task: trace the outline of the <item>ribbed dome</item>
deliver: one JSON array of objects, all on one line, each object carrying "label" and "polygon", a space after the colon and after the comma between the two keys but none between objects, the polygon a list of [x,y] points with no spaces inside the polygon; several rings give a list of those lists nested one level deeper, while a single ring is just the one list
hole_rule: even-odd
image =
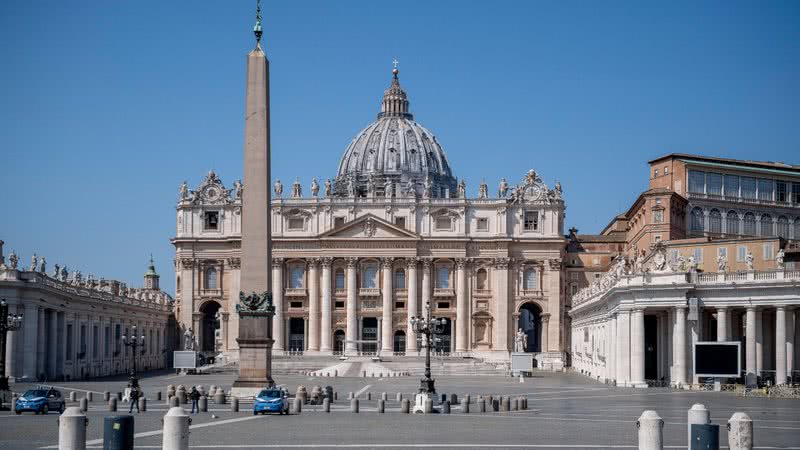
[{"label": "ribbed dome", "polygon": [[349,195],[348,185],[352,179],[357,196],[366,193],[370,176],[376,187],[376,192],[383,192],[383,188],[388,180],[395,184],[394,192],[407,187],[410,180],[418,194],[423,194],[425,178],[430,180],[432,197],[443,197],[448,190],[454,196],[456,192],[456,180],[453,176],[444,151],[434,135],[428,130],[413,120],[413,116],[409,112],[409,104],[406,93],[400,86],[395,68],[391,86],[385,91],[381,107],[377,120],[358,133],[346,150],[340,161],[336,182],[336,192],[340,195]]}]

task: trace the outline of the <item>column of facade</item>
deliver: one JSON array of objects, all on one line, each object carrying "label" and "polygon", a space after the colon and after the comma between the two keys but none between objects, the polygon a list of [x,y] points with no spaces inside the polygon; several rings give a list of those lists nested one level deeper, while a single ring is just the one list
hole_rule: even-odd
[{"label": "column of facade", "polygon": [[673,330],[673,378],[672,383],[675,385],[682,385],[686,384],[687,378],[687,362],[686,347],[687,343],[686,334],[686,306],[681,305],[675,308],[675,320]]},{"label": "column of facade", "polygon": [[494,261],[494,270],[495,274],[494,279],[495,283],[494,296],[495,305],[496,335],[494,345],[494,349],[498,351],[505,352],[509,350],[508,341],[508,328],[511,315],[509,311],[508,276],[509,258],[496,258]]},{"label": "column of facade", "polygon": [[[549,325],[551,314],[549,313],[545,313],[541,315],[541,351],[546,352],[550,350],[550,346],[549,331],[550,327]],[[593,360],[596,353],[593,350]]]},{"label": "column of facade", "polygon": [[463,352],[467,351],[468,320],[467,313],[467,269],[466,271],[467,260],[459,257],[456,261],[456,277],[457,281],[456,304],[456,352]]},{"label": "column of facade", "polygon": [[407,337],[406,348],[408,353],[418,351],[416,333],[410,325],[410,321],[412,317],[416,317],[418,313],[417,304],[417,260],[414,258],[410,258],[406,261],[407,265],[407,278],[408,276],[407,291]]},{"label": "column of facade", "polygon": [[550,259],[548,263],[547,277],[549,285],[545,294],[557,299],[555,303],[548,302],[552,307],[553,312],[548,319],[547,325],[548,345],[545,351],[561,351],[559,340],[561,325],[561,321],[560,308],[556,307],[560,303],[561,275],[561,269],[562,263],[561,259]]},{"label": "column of facade", "polygon": [[644,309],[634,309],[631,315],[631,385],[635,387],[646,387],[644,366],[645,350]]},{"label": "column of facade", "polygon": [[[231,350],[228,343],[230,333],[230,329],[229,312],[220,312],[221,322],[221,330],[222,334],[223,350],[227,351]],[[155,338],[156,345],[158,346],[158,333],[156,333]]]},{"label": "column of facade", "polygon": [[728,323],[728,307],[717,307],[717,342],[723,342],[729,340]]},{"label": "column of facade", "polygon": [[787,335],[786,330],[786,310],[784,306],[779,306],[776,308],[775,323],[775,362],[776,384],[785,384],[786,382],[787,365],[786,350],[786,339]]},{"label": "column of facade", "polygon": [[786,357],[787,361],[786,365],[787,373],[787,377],[791,377],[794,366],[795,357],[794,356],[795,348],[794,350],[795,330],[795,310],[787,308],[786,337]]},{"label": "column of facade", "polygon": [[746,376],[750,375],[757,376],[757,353],[756,349],[757,345],[756,332],[756,316],[757,318],[755,307],[747,307],[745,323],[746,329],[745,333],[746,341],[745,347],[746,363]]},{"label": "column of facade", "polygon": [[309,340],[307,348],[310,351],[319,351],[320,347],[320,318],[319,279],[318,268],[319,262],[315,257],[308,261],[309,272],[308,270],[309,286],[308,296],[309,300],[309,305],[308,336]]},{"label": "column of facade", "polygon": [[347,294],[346,303],[346,346],[345,348],[347,352],[357,352],[358,347],[355,341],[357,338],[357,328],[358,324],[356,304],[356,272],[357,258],[347,258],[346,279]]},{"label": "column of facade", "polygon": [[284,323],[283,278],[283,258],[272,258],[272,281],[273,305],[275,309],[275,313],[273,317],[273,350],[282,351],[286,348],[285,342]]},{"label": "column of facade", "polygon": [[624,310],[620,310],[617,315],[617,355],[617,385],[628,386],[630,381],[630,311]]},{"label": "column of facade", "polygon": [[329,353],[333,351],[332,344],[332,332],[331,328],[332,316],[332,304],[331,300],[332,296],[331,270],[332,264],[332,259],[327,257],[321,259],[322,271],[321,294],[322,295],[321,316],[321,323],[320,332],[321,336],[320,343],[320,351]]},{"label": "column of facade", "polygon": [[382,289],[382,318],[380,326],[381,332],[381,352],[393,352],[393,337],[392,333],[393,329],[392,317],[393,307],[393,285],[392,281],[393,263],[393,258],[382,258],[383,291]]},{"label": "column of facade", "polygon": [[57,365],[58,341],[57,316],[57,312],[53,309],[49,310],[48,335],[48,343],[46,351],[48,356],[48,368],[47,372],[52,379],[55,379],[58,375],[59,371]]},{"label": "column of facade", "polygon": [[764,342],[763,323],[763,312],[761,309],[757,309],[755,319],[755,327],[756,349],[755,353],[756,357],[756,375],[760,376],[762,370],[765,370],[763,359],[763,346]]},{"label": "column of facade", "polygon": [[431,260],[427,258],[422,260],[422,303],[423,315],[425,319],[429,319],[428,306],[431,301]]},{"label": "column of facade", "polygon": [[37,379],[41,375],[46,375],[47,360],[46,345],[47,331],[45,319],[45,309],[41,307],[36,308],[36,313],[38,324],[38,332],[36,336],[36,352],[35,356],[36,362],[36,374]]},{"label": "column of facade", "polygon": [[[17,369],[17,356],[23,353],[17,348],[18,342],[22,342],[16,336],[24,331],[19,330],[16,331],[8,331],[6,334],[6,350],[5,361],[6,375],[13,378],[18,376]],[[16,306],[9,304],[8,307],[9,315],[16,314],[19,312]]]},{"label": "column of facade", "polygon": [[617,357],[617,314],[612,314],[609,323],[609,335],[608,348],[609,356],[606,362],[608,378],[615,380],[617,379],[616,363]]},{"label": "column of facade", "polygon": [[656,314],[656,326],[657,342],[656,346],[657,364],[657,370],[656,379],[659,379],[664,376],[664,362],[666,358],[665,349],[666,344],[664,334],[666,314],[660,312]]}]

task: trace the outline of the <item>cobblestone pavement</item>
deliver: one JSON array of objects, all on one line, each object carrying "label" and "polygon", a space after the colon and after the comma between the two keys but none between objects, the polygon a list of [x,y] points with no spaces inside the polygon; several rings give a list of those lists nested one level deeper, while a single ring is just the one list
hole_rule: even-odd
[{"label": "cobblestone pavement", "polygon": [[[538,374],[522,383],[517,379],[502,377],[439,377],[436,382],[439,393],[471,394],[473,403],[478,394],[526,395],[529,400],[529,410],[504,413],[478,413],[474,402],[468,415],[453,407],[451,415],[401,415],[395,396],[399,391],[407,398],[418,386],[417,378],[318,378],[282,375],[277,381],[293,392],[297,386],[332,385],[339,395],[330,414],[322,413],[320,407],[306,406],[299,416],[253,416],[249,404],[242,403],[240,413],[231,413],[227,405],[209,404],[209,412],[192,416],[191,448],[404,448],[416,446],[439,448],[581,448],[601,449],[637,448],[635,419],[646,409],[655,409],[665,421],[665,442],[668,448],[686,448],[686,412],[693,403],[704,403],[711,411],[713,423],[720,424],[720,443],[727,444],[726,421],[736,411],[745,411],[754,419],[757,448],[800,449],[800,400],[788,400],[738,397],[731,393],[685,392],[666,389],[636,389],[617,388],[595,383],[577,374]],[[184,376],[162,373],[145,376],[141,381],[148,398],[148,411],[135,416],[136,447],[161,448],[161,419],[167,410],[165,402],[155,402],[155,391],[165,391],[167,385],[216,384],[228,388],[234,379],[234,374]],[[7,412],[0,412],[0,449],[55,448],[58,438],[57,414],[41,416],[27,413],[20,416]],[[102,448],[103,418],[110,415],[100,394],[96,394],[88,412],[89,422],[87,433],[90,448]],[[87,389],[99,393],[122,391],[126,381],[120,378],[83,382],[55,383],[66,394],[76,389],[79,399]],[[349,412],[348,392],[358,393],[361,399],[361,413]],[[384,391],[389,394],[385,414],[376,413],[376,401]],[[18,384],[14,390],[22,390],[29,385]],[[127,410],[127,405],[120,402],[120,411]],[[372,393],[372,401],[366,401],[367,393]]]}]

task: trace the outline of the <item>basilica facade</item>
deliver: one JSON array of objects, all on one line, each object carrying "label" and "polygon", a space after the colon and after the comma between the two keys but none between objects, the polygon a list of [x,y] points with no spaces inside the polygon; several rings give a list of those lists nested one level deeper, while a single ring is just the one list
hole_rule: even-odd
[{"label": "basilica facade", "polygon": [[[276,313],[274,319],[274,351],[305,354],[386,355],[417,355],[422,344],[409,326],[410,317],[431,315],[448,319],[445,332],[433,345],[440,354],[480,357],[491,360],[508,360],[518,329],[528,336],[524,350],[533,353],[539,367],[555,369],[563,368],[566,330],[562,264],[566,248],[563,227],[565,207],[559,183],[551,189],[534,169],[520,174],[516,183],[501,179],[496,191],[483,182],[473,196],[455,176],[440,141],[430,131],[414,120],[395,68],[389,88],[384,93],[377,119],[356,135],[343,154],[335,176],[322,182],[312,178],[306,196],[299,178],[286,188],[275,179],[271,203],[272,265],[272,290]],[[183,329],[193,328],[197,347],[207,352],[222,352],[236,357],[239,316],[234,313],[240,290],[242,196],[248,187],[238,181],[227,187],[213,171],[193,190],[185,182],[180,191],[173,244],[176,250],[176,318]]]}]

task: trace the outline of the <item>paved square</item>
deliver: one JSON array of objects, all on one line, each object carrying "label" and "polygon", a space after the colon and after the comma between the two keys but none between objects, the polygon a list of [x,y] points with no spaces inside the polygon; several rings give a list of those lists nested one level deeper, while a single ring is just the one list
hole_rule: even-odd
[{"label": "paved square", "polygon": [[[332,385],[338,393],[339,400],[333,404],[331,414],[323,413],[320,406],[306,406],[300,416],[253,416],[249,404],[242,403],[240,413],[231,413],[228,405],[209,404],[209,412],[192,416],[191,448],[400,448],[416,446],[435,448],[637,448],[636,420],[644,409],[655,409],[665,421],[665,445],[669,448],[686,447],[686,412],[693,403],[704,403],[710,410],[713,423],[720,424],[720,443],[727,445],[726,421],[735,411],[744,411],[753,418],[757,448],[800,449],[800,400],[741,398],[731,393],[685,392],[666,389],[644,389],[617,388],[595,383],[577,374],[538,373],[522,383],[512,378],[483,376],[469,377],[439,377],[436,382],[440,393],[470,394],[474,402],[478,394],[526,395],[529,399],[529,410],[504,413],[478,413],[474,403],[469,414],[462,414],[457,406],[450,415],[402,415],[394,396],[400,391],[407,398],[419,385],[416,377],[394,378],[329,378],[279,376],[277,381],[293,392],[297,386]],[[165,391],[168,385],[214,384],[230,387],[234,374],[183,376],[163,374],[144,378],[142,383],[148,395],[148,412],[135,416],[136,448],[161,448],[161,419],[167,410],[166,403],[154,401],[156,391]],[[3,412],[0,416],[0,449],[56,448],[58,435],[57,415],[41,416]],[[95,395],[90,407],[87,434],[90,448],[102,448],[103,417],[110,415],[100,395]],[[125,379],[62,383],[64,394],[75,388],[80,398],[86,390],[98,392],[123,390]],[[349,392],[360,393],[362,412],[353,415],[346,400]],[[389,393],[386,414],[376,413],[376,401],[382,392]],[[366,401],[367,392],[372,393],[372,401]]]}]

